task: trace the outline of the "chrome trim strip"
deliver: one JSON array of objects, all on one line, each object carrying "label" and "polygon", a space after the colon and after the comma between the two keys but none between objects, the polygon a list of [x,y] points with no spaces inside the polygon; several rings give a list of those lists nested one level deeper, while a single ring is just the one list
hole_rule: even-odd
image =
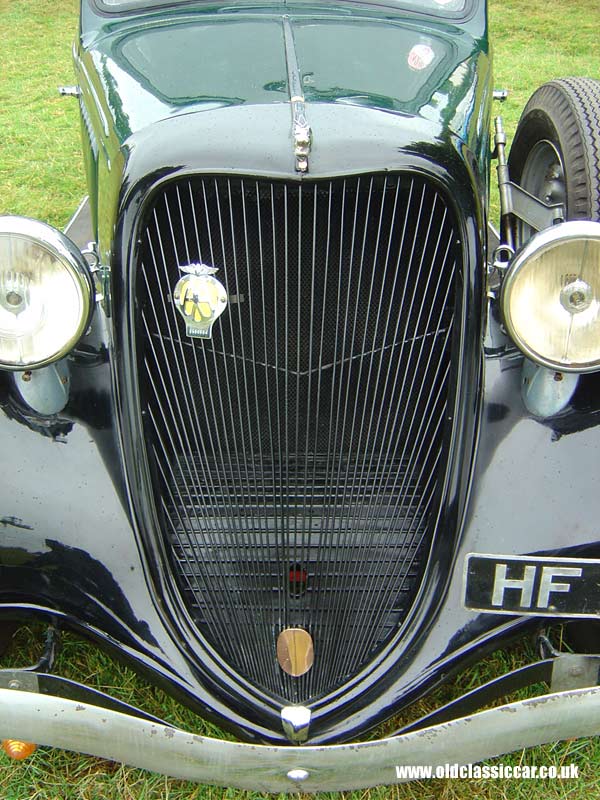
[{"label": "chrome trim strip", "polygon": [[308,737],[312,713],[310,709],[304,706],[286,706],[281,709],[281,715],[282,725],[287,738],[291,743],[298,744],[305,742]]},{"label": "chrome trim strip", "polygon": [[303,792],[345,790],[396,783],[396,766],[468,764],[516,750],[563,739],[600,734],[600,686],[551,694],[516,702],[428,728],[392,738],[355,744],[289,747],[235,743],[204,737],[102,708],[51,696],[0,688],[0,737],[29,741],[118,761],[181,779],[266,792],[297,791],[299,781]]},{"label": "chrome trim strip", "polygon": [[76,55],[75,58],[76,64],[85,79],[87,86],[86,86],[94,102],[103,129],[104,135],[108,137],[110,134],[110,130],[108,120],[97,92],[92,82],[88,71],[82,59]]}]

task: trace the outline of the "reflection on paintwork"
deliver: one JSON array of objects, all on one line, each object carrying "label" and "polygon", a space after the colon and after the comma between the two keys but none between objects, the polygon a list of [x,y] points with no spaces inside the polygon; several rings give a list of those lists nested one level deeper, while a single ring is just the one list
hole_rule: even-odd
[{"label": "reflection on paintwork", "polygon": [[[276,21],[253,21],[174,25],[147,29],[123,40],[116,50],[124,68],[139,80],[140,85],[165,102],[178,105],[205,99],[222,98],[224,102],[237,103],[250,102],[273,102],[281,99],[267,88],[274,80],[286,84],[286,68],[281,41],[281,27]],[[245,70],[239,70],[239,59],[245,64]],[[231,56],[233,51],[237,54],[234,60]]]},{"label": "reflection on paintwork", "polygon": [[[415,44],[415,31],[412,27],[395,24],[343,22],[339,20],[328,22],[305,22],[295,19],[293,26],[301,73],[310,80],[304,80],[305,97],[308,102],[328,102],[357,97],[365,98],[364,105],[407,113],[418,113],[421,106],[428,102],[434,87],[444,81],[444,72],[450,72],[455,59],[455,45],[441,37],[435,38],[435,46],[439,55],[434,65],[430,62],[418,73],[405,68]],[[365,41],[376,40],[377,48],[365,48]]]},{"label": "reflection on paintwork", "polygon": [[56,414],[48,416],[40,415],[15,396],[9,395],[6,399],[0,402],[0,408],[8,418],[17,422],[43,437],[47,437],[56,442],[65,442],[67,436],[73,428],[73,422],[69,419]]},{"label": "reflection on paintwork", "polygon": [[0,520],[0,526],[4,527],[8,526],[25,530],[33,530],[33,526],[24,523],[22,519],[17,517],[11,516],[3,516]]}]

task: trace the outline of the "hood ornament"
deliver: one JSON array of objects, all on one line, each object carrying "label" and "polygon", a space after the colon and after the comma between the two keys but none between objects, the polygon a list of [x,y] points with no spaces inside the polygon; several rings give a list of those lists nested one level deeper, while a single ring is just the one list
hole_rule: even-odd
[{"label": "hood ornament", "polygon": [[176,308],[185,320],[186,326],[186,334],[193,338],[212,339],[212,328],[215,321],[224,311],[228,303],[226,288],[214,275],[219,269],[200,263],[193,263],[185,266],[180,266],[180,270],[184,273],[175,286],[173,298]]},{"label": "hood ornament", "polygon": [[307,122],[304,111],[304,97],[293,97],[291,101],[293,108],[293,124],[294,146],[294,153],[296,161],[296,170],[299,172],[307,172],[309,168],[309,157],[311,148],[312,136],[312,132],[310,127]]}]

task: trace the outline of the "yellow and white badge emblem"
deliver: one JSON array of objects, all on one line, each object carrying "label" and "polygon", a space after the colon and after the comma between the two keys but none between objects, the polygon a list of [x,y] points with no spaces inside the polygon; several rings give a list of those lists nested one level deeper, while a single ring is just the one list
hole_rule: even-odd
[{"label": "yellow and white badge emblem", "polygon": [[189,337],[208,339],[212,337],[212,327],[217,318],[222,314],[226,307],[228,301],[226,289],[214,275],[218,270],[205,264],[191,264],[180,268],[185,273],[178,282],[174,291],[174,300],[176,308],[183,317],[186,324],[186,332]]}]

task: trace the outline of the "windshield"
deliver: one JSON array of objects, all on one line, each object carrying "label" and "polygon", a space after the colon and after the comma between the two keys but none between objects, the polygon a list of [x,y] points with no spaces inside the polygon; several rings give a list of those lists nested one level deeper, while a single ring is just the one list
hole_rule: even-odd
[{"label": "windshield", "polygon": [[[443,16],[452,17],[461,16],[471,0],[366,0],[366,5],[379,5]],[[112,11],[118,13],[130,10],[142,10],[165,6],[178,6],[188,4],[194,0],[96,0],[97,5],[105,11]]]}]

